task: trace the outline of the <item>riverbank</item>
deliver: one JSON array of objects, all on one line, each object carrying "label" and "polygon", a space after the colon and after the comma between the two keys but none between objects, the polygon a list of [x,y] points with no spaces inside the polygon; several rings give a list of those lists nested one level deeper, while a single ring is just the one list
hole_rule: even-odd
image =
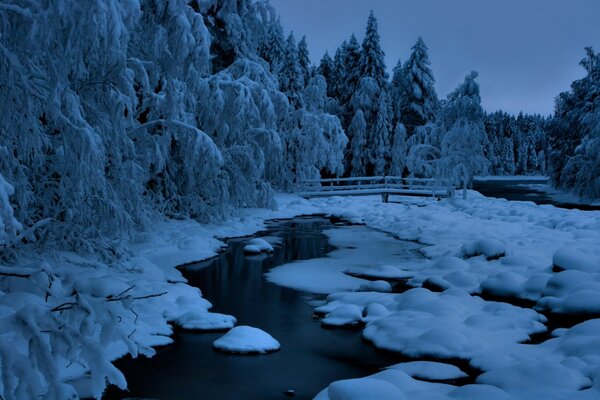
[{"label": "riverbank", "polygon": [[[594,302],[579,304],[577,298],[600,298],[600,278],[597,263],[585,261],[600,259],[600,213],[560,209],[555,207],[487,198],[472,191],[466,201],[457,198],[445,200],[396,198],[394,203],[384,204],[376,197],[318,199],[307,201],[291,195],[277,195],[278,210],[240,210],[236,216],[218,225],[202,225],[187,221],[168,221],[157,223],[153,232],[139,235],[130,245],[131,256],[113,263],[67,254],[55,254],[47,257],[22,259],[18,266],[3,266],[2,272],[10,271],[14,276],[3,276],[0,297],[0,312],[5,322],[1,327],[3,368],[12,368],[15,380],[4,380],[3,385],[27,382],[25,396],[52,383],[58,399],[76,389],[79,396],[100,395],[107,380],[123,388],[126,384],[123,377],[109,362],[125,354],[154,354],[151,347],[171,343],[174,326],[202,329],[231,326],[235,321],[229,316],[210,313],[210,304],[201,297],[201,293],[187,284],[175,266],[212,257],[224,244],[219,238],[247,235],[263,229],[265,220],[315,214],[335,215],[354,223],[363,223],[402,239],[419,242],[429,264],[416,267],[399,266],[411,273],[412,284],[419,285],[432,281],[438,286],[475,293],[482,288],[513,297],[537,302],[548,310],[566,313],[597,306]],[[481,240],[493,240],[502,244],[504,256],[487,261]],[[584,364],[589,370],[594,365],[586,354],[573,373],[580,375]],[[558,259],[568,274],[551,271],[559,249]],[[32,372],[31,365],[38,365],[38,371],[54,381],[42,380]]]}]

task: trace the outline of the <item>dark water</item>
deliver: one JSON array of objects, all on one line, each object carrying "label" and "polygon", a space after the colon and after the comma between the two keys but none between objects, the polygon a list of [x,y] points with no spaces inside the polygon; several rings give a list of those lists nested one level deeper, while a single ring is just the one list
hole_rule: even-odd
[{"label": "dark water", "polygon": [[555,201],[544,192],[540,190],[536,190],[535,187],[527,187],[526,184],[539,184],[539,181],[507,180],[499,181],[486,181],[474,182],[473,189],[488,197],[493,197],[516,201],[530,201],[540,205],[549,204],[557,207],[569,209],[577,209],[587,211],[600,210],[600,206],[595,206],[583,204],[575,204]]},{"label": "dark water", "polygon": [[281,343],[282,349],[274,354],[257,356],[230,355],[214,352],[211,344],[224,333],[199,333],[177,332],[174,344],[161,350],[151,359],[123,359],[116,363],[128,380],[130,392],[125,394],[111,387],[104,399],[122,399],[130,397],[183,400],[188,399],[285,399],[284,390],[295,389],[295,399],[311,399],[332,381],[366,376],[392,364],[402,361],[401,356],[380,352],[362,342],[360,331],[327,329],[321,328],[319,321],[313,318],[313,309],[307,302],[311,295],[265,282],[263,274],[271,268],[295,260],[323,257],[332,250],[321,230],[334,227],[329,220],[322,218],[298,218],[289,222],[273,224],[265,235],[281,237],[282,244],[276,247],[274,254],[267,257],[246,257],[243,253],[244,239],[231,240],[226,252],[209,261],[191,266],[183,271],[190,284],[201,288],[204,297],[214,304],[213,311],[234,315],[238,320],[238,325],[250,325],[267,331]]}]

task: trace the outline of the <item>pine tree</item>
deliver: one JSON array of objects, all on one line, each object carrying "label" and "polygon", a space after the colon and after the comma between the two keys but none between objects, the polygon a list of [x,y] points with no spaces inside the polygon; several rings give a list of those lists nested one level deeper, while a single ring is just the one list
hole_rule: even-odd
[{"label": "pine tree", "polygon": [[342,49],[342,60],[345,72],[343,82],[340,82],[339,88],[340,100],[341,104],[347,104],[358,87],[361,77],[361,48],[354,34],[352,34],[350,38]]},{"label": "pine tree", "polygon": [[287,39],[285,53],[285,59],[279,76],[280,90],[288,96],[290,103],[297,108],[301,107],[303,103],[300,93],[304,87],[304,80],[302,70],[299,63],[298,54],[298,50],[293,33],[292,31]]},{"label": "pine tree", "polygon": [[487,138],[483,121],[483,113],[479,91],[479,86],[475,80],[478,74],[474,71],[465,77],[465,81],[448,96],[448,103],[443,111],[443,123],[450,128],[443,137],[441,151],[442,157],[439,164],[439,173],[443,176],[453,179],[457,184],[462,184],[465,198],[467,186],[470,185],[475,174],[487,172],[488,162],[484,155],[484,149],[487,143]]},{"label": "pine tree", "polygon": [[333,87],[332,82],[333,62],[327,50],[321,60],[319,65],[317,69],[317,73],[325,78],[327,82],[327,92],[329,97],[333,97]]},{"label": "pine tree", "polygon": [[378,101],[377,117],[376,122],[370,136],[369,144],[370,154],[370,162],[373,166],[373,174],[380,177],[386,173],[389,163],[388,161],[389,157],[391,118],[391,109],[389,97],[386,90],[381,90]]},{"label": "pine tree", "polygon": [[308,48],[306,40],[306,36],[303,36],[301,40],[298,45],[298,60],[300,68],[302,72],[303,80],[305,85],[309,85],[308,84],[312,76],[311,70],[310,59]]},{"label": "pine tree", "polygon": [[283,66],[285,61],[286,51],[286,43],[284,38],[283,29],[280,19],[278,18],[277,20],[270,22],[267,33],[266,44],[261,49],[260,54],[269,64],[271,68],[271,72],[277,75]]},{"label": "pine tree", "polygon": [[380,45],[380,37],[378,31],[378,26],[376,18],[373,11],[371,11],[368,20],[364,39],[362,44],[361,67],[361,77],[371,77],[375,79],[380,88],[386,87],[387,83],[388,75],[386,71],[385,60],[384,62],[385,55]]},{"label": "pine tree", "polygon": [[400,121],[401,117],[401,109],[404,93],[404,69],[401,60],[399,59],[396,66],[394,67],[392,79],[390,87],[390,94],[392,103],[392,107],[393,115],[395,121]]},{"label": "pine tree", "polygon": [[413,134],[415,127],[434,121],[438,105],[438,98],[435,89],[435,80],[431,70],[427,47],[420,36],[412,49],[410,57],[403,68],[402,89],[398,91],[403,93],[400,100],[400,110],[401,120],[408,130],[409,136]]},{"label": "pine tree", "polygon": [[351,139],[351,176],[364,176],[366,172],[366,168],[365,153],[367,140],[367,124],[362,111],[358,109],[348,129],[348,134]]},{"label": "pine tree", "polygon": [[408,151],[407,146],[407,137],[406,128],[400,123],[398,123],[394,131],[393,144],[391,152],[391,163],[390,170],[389,174],[393,176],[403,176],[405,169],[407,165],[407,160],[406,160]]}]

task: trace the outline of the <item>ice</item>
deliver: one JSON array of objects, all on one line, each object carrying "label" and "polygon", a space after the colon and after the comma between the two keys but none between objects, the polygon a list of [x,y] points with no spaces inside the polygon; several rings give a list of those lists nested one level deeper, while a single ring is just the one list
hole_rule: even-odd
[{"label": "ice", "polygon": [[359,324],[362,320],[362,309],[356,305],[350,304],[345,304],[347,305],[342,305],[336,308],[325,316],[321,321],[323,325],[328,326],[335,326],[339,327],[348,326],[354,326]]},{"label": "ice", "polygon": [[257,328],[246,326],[237,326],[229,331],[222,337],[213,342],[213,347],[217,350],[224,352],[230,353],[251,354],[268,353],[276,351],[280,349],[280,343],[267,333]]},{"label": "ice", "polygon": [[252,254],[258,254],[264,252],[273,252],[273,247],[270,243],[263,239],[259,238],[252,238],[244,248],[244,252]]},{"label": "ice", "polygon": [[406,272],[392,265],[407,264],[414,260],[414,265],[418,265],[420,260],[412,252],[417,246],[413,243],[399,241],[384,233],[371,230],[362,226],[352,226],[324,231],[329,236],[331,244],[337,248],[324,258],[299,261],[277,267],[269,271],[266,275],[267,279],[271,282],[298,290],[326,294],[344,291],[359,290],[361,286],[368,283],[367,280],[348,275],[347,271],[360,271],[360,275],[371,276],[379,278],[406,277]]},{"label": "ice", "polygon": [[401,370],[414,378],[417,378],[429,380],[449,380],[467,377],[468,375],[455,366],[438,362],[424,361],[415,361],[413,362],[409,362],[397,364],[390,367],[389,368]]}]

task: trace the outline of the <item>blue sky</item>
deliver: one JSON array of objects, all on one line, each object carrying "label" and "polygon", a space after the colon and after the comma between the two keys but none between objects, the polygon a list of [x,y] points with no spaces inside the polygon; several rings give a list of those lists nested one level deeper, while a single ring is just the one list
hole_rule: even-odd
[{"label": "blue sky", "polygon": [[332,55],[340,43],[354,32],[361,41],[369,12],[372,8],[377,16],[388,69],[392,69],[399,59],[406,60],[417,37],[422,36],[430,49],[430,56],[440,98],[447,95],[471,70],[478,70],[483,104],[488,111],[499,109],[514,113],[521,111],[532,113],[551,114],[555,95],[567,89],[572,81],[584,75],[578,64],[584,54],[584,47],[591,45],[600,52],[600,0],[423,0],[415,1],[391,0],[270,0],[280,14],[286,31],[293,30],[298,38],[306,34],[313,63],[317,63],[327,49]]}]

